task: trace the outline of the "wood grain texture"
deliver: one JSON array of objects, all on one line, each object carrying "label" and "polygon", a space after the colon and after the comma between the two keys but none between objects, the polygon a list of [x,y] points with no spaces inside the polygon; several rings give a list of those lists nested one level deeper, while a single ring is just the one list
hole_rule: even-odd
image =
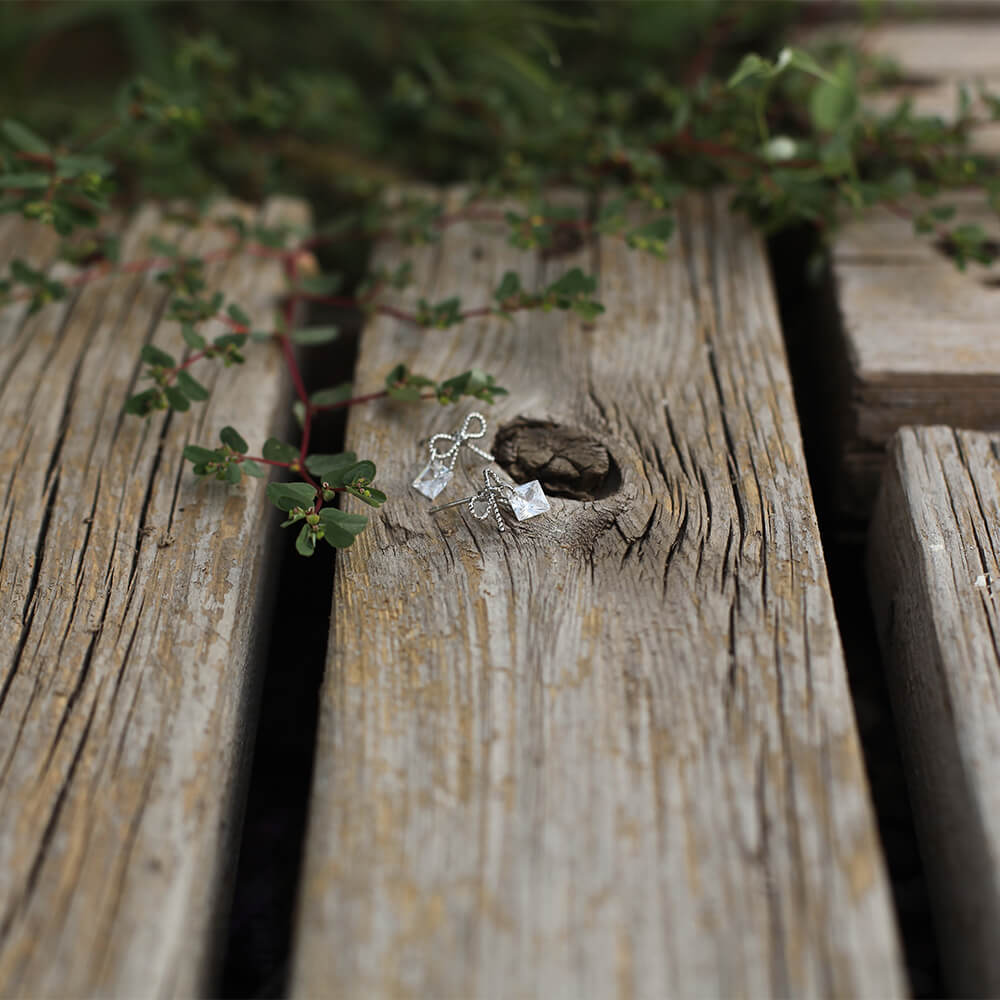
[{"label": "wood grain texture", "polygon": [[[866,518],[874,501],[887,440],[902,425],[943,423],[986,430],[1000,425],[1000,351],[995,334],[1000,303],[1000,263],[988,268],[973,264],[963,274],[935,245],[933,238],[915,235],[912,220],[888,209],[875,209],[845,221],[832,246],[832,266],[841,323],[832,352],[832,367],[842,373],[839,404],[837,508],[843,513]],[[916,112],[953,118],[959,81],[981,80],[995,91],[1000,85],[1000,16],[995,21],[894,24],[852,33],[871,51],[898,60],[911,83],[872,98],[871,105],[883,111],[902,96],[913,97]],[[1000,240],[1000,220],[981,194],[961,192],[939,199],[958,208],[950,224],[978,223],[992,239]],[[973,148],[983,153],[1000,153],[1000,130],[992,126],[975,131]],[[927,206],[914,200],[908,207],[915,215]]]},{"label": "wood grain texture", "polygon": [[[561,423],[604,440],[622,472],[621,489],[595,502],[553,498],[551,513],[499,533],[457,508],[434,515],[408,484],[422,463],[417,440],[455,425],[463,411],[387,403],[351,414],[347,442],[361,453],[387,456],[378,475],[393,497],[358,543],[338,558],[329,662],[322,695],[317,763],[291,991],[297,997],[587,997],[901,995],[904,989],[883,867],[872,819],[766,262],[759,240],[716,198],[686,202],[669,259],[657,261],[609,238],[549,261],[512,250],[494,225],[450,226],[439,246],[413,254],[416,287],[433,301],[458,292],[469,306],[485,302],[507,268],[533,288],[576,264],[597,271],[606,314],[592,326],[561,314],[525,314],[424,332],[381,318],[364,331],[357,376],[359,390],[377,384],[398,359],[437,377],[475,365],[494,373],[512,394],[488,410],[493,425],[519,417]],[[465,462],[451,498],[481,479],[478,464]],[[386,246],[383,260],[397,262],[401,252]]]},{"label": "wood grain texture", "polygon": [[[223,372],[220,365],[204,364],[196,372],[212,390],[212,400],[184,415],[156,415],[149,421],[121,416],[122,403],[135,388],[140,347],[150,340],[174,352],[181,343],[177,325],[161,319],[169,292],[147,272],[98,280],[29,318],[20,304],[0,312],[0,525],[0,848],[0,993],[4,996],[190,996],[207,990],[216,952],[216,921],[225,916],[228,872],[234,865],[255,696],[273,548],[262,485],[197,484],[180,453],[185,442],[211,443],[224,423],[233,423],[254,443],[284,424],[288,395],[277,349],[250,350],[246,370]],[[257,323],[268,324],[283,279],[279,262],[246,257],[207,266],[208,282],[242,304]],[[148,236],[179,237],[186,252],[208,253],[226,245],[226,230],[210,225],[184,235],[153,207],[142,209],[123,235],[123,260],[147,257]],[[302,204],[278,200],[263,212],[270,221],[305,222]],[[20,250],[35,238],[19,228],[7,236]],[[230,203],[219,212],[253,213]]]},{"label": "wood grain texture", "polygon": [[955,996],[1000,996],[1000,955],[995,942],[1000,915],[1000,585],[1000,437],[939,427],[901,429],[893,440],[869,536],[869,572],[874,611],[884,655],[893,706],[949,990]]}]

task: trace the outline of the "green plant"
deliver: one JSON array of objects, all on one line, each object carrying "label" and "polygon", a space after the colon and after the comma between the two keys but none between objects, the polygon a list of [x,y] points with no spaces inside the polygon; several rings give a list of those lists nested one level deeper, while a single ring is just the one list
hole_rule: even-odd
[{"label": "green plant", "polygon": [[[72,37],[84,22],[122,30],[144,70],[115,86],[114,112],[101,116],[97,92],[70,114],[54,100],[59,76],[34,88],[14,71],[7,91],[20,101],[0,126],[0,208],[53,227],[64,239],[63,256],[89,266],[73,282],[96,281],[116,269],[153,270],[172,293],[167,316],[177,322],[179,357],[149,345],[141,354],[143,386],[124,407],[138,418],[166,408],[183,413],[209,396],[195,372],[206,364],[240,365],[247,350],[278,346],[287,362],[302,439],[295,445],[269,439],[255,456],[236,428],[224,427],[218,445],[186,448],[195,474],[233,484],[277,465],[299,481],[268,485],[270,500],[298,530],[296,549],[309,556],[322,539],[337,548],[350,545],[367,520],[329,506],[337,493],[348,493],[374,508],[385,502],[372,460],[310,452],[313,425],[319,414],[384,398],[450,404],[466,396],[487,402],[507,392],[482,370],[466,371],[440,383],[396,365],[383,386],[356,393],[347,383],[308,393],[294,347],[335,341],[335,325],[295,327],[299,302],[383,314],[424,327],[446,327],[489,314],[505,317],[519,310],[571,309],[588,321],[601,312],[594,279],[574,267],[541,290],[523,289],[513,271],[504,276],[489,303],[418,299],[416,309],[401,309],[393,297],[412,282],[409,266],[358,274],[337,249],[391,236],[407,247],[434,242],[449,225],[474,218],[505,223],[511,244],[526,249],[557,247],[569,234],[607,233],[640,252],[666,254],[678,198],[689,188],[726,184],[734,202],[768,233],[805,223],[827,238],[844,212],[880,203],[912,218],[916,231],[936,240],[960,266],[994,261],[998,249],[979,226],[954,225],[947,192],[975,184],[1000,212],[1000,183],[994,162],[968,148],[973,130],[1000,119],[1000,96],[965,91],[953,122],[917,116],[906,102],[886,115],[867,111],[861,97],[895,70],[844,47],[828,46],[814,53],[774,44],[795,10],[785,5],[635,3],[562,5],[449,3],[300,5],[287,32],[297,55],[269,66],[253,29],[288,11],[263,3],[240,22],[228,15],[242,46],[220,43],[225,5],[199,5],[200,33],[179,35],[172,49],[161,43],[179,4],[143,9],[99,3],[49,6],[40,28],[5,7],[0,38],[30,50],[32,38]],[[246,225],[238,218],[225,219],[230,244],[212,259],[249,254],[274,256],[285,268],[289,291],[271,329],[252,330],[244,308],[205,285],[205,259],[184,254],[177,243],[153,242],[146,260],[120,262],[115,244],[98,235],[97,222],[113,201],[182,193],[196,204],[222,189],[253,199],[278,189],[303,192],[321,208],[319,225],[309,235]],[[0,282],[0,299],[27,299],[34,311],[67,294],[68,286],[16,259]],[[471,183],[468,203],[450,216],[432,199],[408,198],[388,206],[384,188],[417,178],[438,181],[452,177]],[[549,186],[570,184],[590,194],[594,212],[546,202]],[[324,17],[337,57],[311,52],[318,23]],[[499,213],[489,199],[500,193],[516,194],[523,211]],[[203,331],[208,320],[224,321],[230,331],[210,340]],[[619,42],[614,61],[600,56],[609,34]],[[766,46],[774,58],[746,49]]]}]

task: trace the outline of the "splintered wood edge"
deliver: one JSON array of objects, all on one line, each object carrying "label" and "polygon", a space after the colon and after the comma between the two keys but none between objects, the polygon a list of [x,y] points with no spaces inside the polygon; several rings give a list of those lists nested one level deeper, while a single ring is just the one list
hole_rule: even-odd
[{"label": "splintered wood edge", "polygon": [[[686,201],[667,261],[631,252],[609,238],[549,262],[511,250],[496,225],[451,225],[439,245],[413,252],[415,292],[435,301],[460,292],[470,305],[487,298],[507,268],[532,288],[575,266],[600,271],[599,295],[609,311],[592,325],[558,313],[482,319],[459,330],[418,330],[383,317],[370,322],[362,336],[356,379],[375,385],[396,360],[438,378],[475,365],[513,391],[488,410],[492,429],[525,416],[579,428],[604,440],[622,473],[621,490],[593,502],[553,498],[551,513],[499,535],[458,508],[432,515],[408,484],[422,463],[421,439],[450,428],[456,412],[383,403],[349,416],[347,446],[397,457],[379,476],[393,500],[338,563],[302,889],[297,915],[291,993],[295,996],[601,996],[828,994],[901,995],[905,990],[888,891],[863,770],[765,257],[759,239],[715,197]],[[454,495],[476,479],[477,463],[462,463]],[[382,246],[379,262],[398,260],[398,249]]]},{"label": "splintered wood edge", "polygon": [[1000,437],[939,427],[905,428],[893,438],[869,534],[868,563],[871,595],[922,854],[932,898],[932,909],[949,990],[955,996],[1000,996],[1000,955],[996,947],[996,929],[1000,924],[1000,634]]},{"label": "splintered wood edge", "polygon": [[[247,346],[247,366],[230,370],[208,362],[194,371],[213,396],[186,414],[155,414],[147,421],[121,415],[122,402],[135,390],[139,349],[149,340],[177,355],[183,350],[177,325],[161,318],[169,293],[151,272],[102,278],[27,319],[21,311],[0,333],[8,339],[0,372],[0,411],[4,538],[0,564],[0,804],[9,820],[0,838],[0,991],[5,995],[189,996],[210,991],[237,847],[277,537],[262,481],[248,480],[239,488],[196,482],[180,453],[187,442],[211,445],[230,421],[256,446],[287,427],[288,381],[276,345]],[[256,326],[269,327],[285,280],[279,260],[242,256],[207,265],[207,280],[245,308]],[[208,225],[184,234],[150,206],[140,211],[123,236],[125,259],[147,257],[146,237],[180,238],[184,252],[212,253],[230,240],[223,227]],[[299,200],[273,199],[259,217],[267,223],[306,224],[309,212]],[[215,211],[255,218],[248,207],[222,202]],[[229,328],[212,321],[205,333],[215,337]]]}]

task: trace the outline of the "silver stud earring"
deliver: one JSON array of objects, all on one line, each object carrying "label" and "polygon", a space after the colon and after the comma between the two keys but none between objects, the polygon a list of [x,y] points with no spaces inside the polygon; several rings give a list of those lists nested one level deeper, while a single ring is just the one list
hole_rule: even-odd
[{"label": "silver stud earring", "polygon": [[467,503],[472,516],[480,520],[485,520],[492,514],[500,532],[507,529],[499,507],[500,499],[508,504],[518,521],[523,521],[548,511],[551,507],[537,479],[517,486],[502,481],[492,469],[486,467],[483,471],[485,484],[484,488],[474,495],[450,502],[430,509],[432,513]]},{"label": "silver stud earring", "polygon": [[[459,431],[454,435],[442,433],[433,435],[429,440],[430,460],[412,483],[412,487],[429,499],[435,499],[444,489],[452,478],[459,451],[464,446],[489,461],[494,461],[494,456],[471,443],[485,436],[487,424],[483,415],[477,412],[471,412],[465,419]],[[440,441],[451,442],[447,451],[438,451],[436,445]],[[478,420],[478,430],[473,431],[469,427]]]}]

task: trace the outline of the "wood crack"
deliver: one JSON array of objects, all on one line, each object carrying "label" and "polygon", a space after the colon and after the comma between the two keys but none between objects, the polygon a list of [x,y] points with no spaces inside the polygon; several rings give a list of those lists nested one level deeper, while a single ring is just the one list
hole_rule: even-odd
[{"label": "wood crack", "polygon": [[8,937],[12,923],[18,911],[23,909],[34,892],[42,866],[52,842],[59,818],[73,785],[73,779],[82,758],[100,699],[95,698],[79,739],[74,749],[68,765],[66,773],[44,827],[38,839],[33,859],[27,873],[23,887],[8,907],[7,914],[0,925],[0,942]]}]

